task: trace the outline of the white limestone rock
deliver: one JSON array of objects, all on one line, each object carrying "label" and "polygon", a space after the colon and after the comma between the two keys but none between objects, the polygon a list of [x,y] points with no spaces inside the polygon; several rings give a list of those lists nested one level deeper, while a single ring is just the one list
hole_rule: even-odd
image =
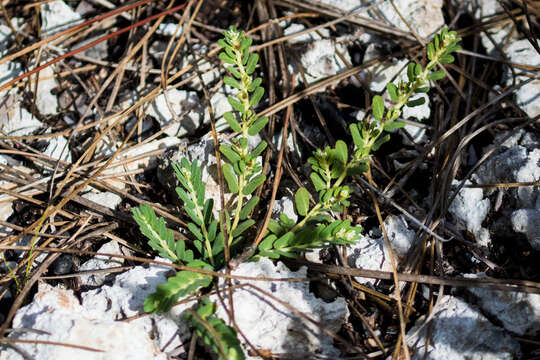
[{"label": "white limestone rock", "polygon": [[[103,256],[98,255],[82,264],[79,268],[79,271],[84,271],[106,269],[121,266],[125,263],[123,258]],[[108,274],[96,273],[98,274],[80,275],[81,283],[84,286],[99,286],[105,283],[108,277]],[[122,255],[118,242],[114,241],[109,241],[99,248],[97,252]]]},{"label": "white limestone rock", "polygon": [[407,334],[407,341],[413,354],[412,359],[417,360],[424,359],[426,338],[428,329],[432,332],[427,350],[428,354],[427,358],[431,360],[460,360],[464,359],[477,360],[509,360],[519,358],[520,352],[520,347],[518,342],[510,336],[502,329],[489,322],[477,309],[458,298],[446,294],[433,309],[433,318],[429,327],[420,320],[416,324]]},{"label": "white limestone rock", "polygon": [[[449,211],[454,217],[456,221],[456,225],[459,230],[466,230],[473,234],[480,245],[488,246],[490,241],[488,232],[482,227],[482,223],[485,219],[490,209],[490,202],[488,198],[484,199],[483,190],[480,188],[472,188],[462,187],[458,194],[449,207]],[[457,186],[459,181],[454,180],[452,185]],[[470,180],[465,183],[470,185]]]},{"label": "white limestone rock", "polygon": [[[536,294],[519,292],[498,291],[480,288],[468,287],[467,291],[475,296],[479,307],[486,313],[498,319],[506,330],[521,336],[535,336],[540,333],[540,295]],[[471,278],[484,278],[485,274],[472,274],[464,276]]]},{"label": "white limestone rock", "polygon": [[[444,18],[442,12],[443,0],[395,0],[394,2],[401,14],[416,32],[420,36],[425,38],[433,34],[439,30],[444,26]],[[348,12],[356,10],[373,5],[377,3],[380,4],[376,7],[377,13],[372,8],[368,11],[363,11],[359,14],[363,16],[368,16],[377,22],[381,22],[381,15],[385,24],[409,32],[409,29],[388,1],[381,2],[376,0],[321,0],[320,2],[343,11]]]},{"label": "white limestone rock", "polygon": [[39,72],[39,79],[36,97],[36,106],[39,111],[42,115],[54,115],[58,113],[58,96],[54,95],[51,91],[58,86],[56,79],[54,77],[54,72],[52,66],[49,66]]},{"label": "white limestone rock", "polygon": [[[512,35],[512,28],[515,26],[511,23],[498,26],[494,26],[487,28],[485,32],[481,30],[480,35],[482,44],[486,50],[487,54],[494,56],[499,53],[497,46],[500,50],[506,43],[512,43],[510,39]],[[464,5],[466,10],[471,13],[478,22],[488,22],[490,18],[505,12],[497,0],[475,0],[474,2],[455,0],[460,5]]]},{"label": "white limestone rock", "polygon": [[41,30],[44,37],[47,37],[71,27],[80,23],[81,19],[80,15],[71,9],[71,7],[61,0],[56,0],[54,1],[45,3],[40,6],[40,12],[42,21]]},{"label": "white limestone rock", "polygon": [[[329,30],[325,28],[318,31],[322,34],[322,37],[315,31],[307,33],[302,35],[296,36],[287,41],[291,44],[296,44],[314,41],[315,40],[327,39],[330,38],[330,34]],[[280,25],[283,29],[283,35],[286,36],[292,35],[301,32],[307,28],[303,24],[293,23],[287,25],[286,22],[281,22]]]},{"label": "white limestone rock", "polygon": [[[62,136],[51,138],[47,147],[44,152],[44,155],[48,156],[55,160],[59,160],[64,161],[70,163],[71,161],[71,154],[68,143],[66,138]],[[54,166],[56,165],[52,164]]]},{"label": "white limestone rock", "polygon": [[[99,314],[100,317],[111,321],[142,314],[144,302],[148,295],[154,292],[157,286],[167,281],[167,274],[171,268],[157,265],[151,265],[148,267],[138,266],[116,277],[112,286],[105,285],[93,290],[88,291],[82,294],[82,307],[90,314]],[[165,314],[153,314],[139,318],[129,322],[131,324],[136,324],[142,328],[146,334],[151,335],[158,348],[167,353],[181,353],[185,352],[183,345],[189,332],[180,315],[192,304],[187,305],[178,305]],[[160,261],[169,262],[166,259],[155,258]]]},{"label": "white limestone rock", "polygon": [[122,199],[119,195],[108,191],[100,191],[90,186],[88,186],[89,191],[81,195],[83,197],[99,204],[113,210],[121,203]]},{"label": "white limestone rock", "polygon": [[[232,297],[234,302],[236,323],[255,347],[268,350],[274,353],[315,353],[332,358],[340,354],[339,350],[333,347],[333,339],[320,328],[302,318],[281,303],[264,294],[250,287],[243,287],[235,290]],[[309,284],[305,282],[293,282],[245,281],[241,283],[248,283],[272,295],[277,299],[321,324],[334,333],[338,332],[348,317],[348,310],[344,298],[338,298],[333,302],[327,303],[309,293]],[[253,277],[298,278],[306,277],[306,268],[302,267],[294,273],[279,261],[276,266],[268,258],[262,258],[257,262],[249,262],[241,264],[232,274],[249,276]],[[224,307],[218,306],[217,315],[224,319],[229,319]],[[246,353],[250,346],[243,344]],[[217,302],[216,296],[212,296],[212,301]],[[249,356],[248,359],[255,359],[259,357]],[[240,281],[233,280],[234,284]]]},{"label": "white limestone rock", "polygon": [[530,244],[535,250],[540,251],[540,206],[536,206],[538,207],[534,209],[521,209],[517,210],[512,213],[511,218],[512,226],[514,231],[525,234]]},{"label": "white limestone rock", "polygon": [[[540,114],[540,79],[536,79],[531,82],[521,87],[515,91],[516,102],[529,117],[533,118]],[[505,50],[506,53],[510,62],[538,67],[540,66],[540,55],[527,39],[523,39],[516,41],[512,41]],[[511,86],[515,83],[519,83],[529,79],[531,77],[523,75],[517,76],[515,80],[512,77],[512,73],[509,68],[505,74],[506,82],[506,86]]]},{"label": "white limestone rock", "polygon": [[[389,252],[384,237],[372,238],[368,236],[360,235],[355,244],[350,246],[350,254],[347,259],[349,266],[369,270],[392,271],[392,266]],[[413,243],[415,234],[413,230],[409,230],[406,222],[402,217],[390,216],[385,221],[385,226],[393,252],[396,257],[398,262],[406,256]],[[367,285],[374,285],[377,280],[375,279],[360,277],[354,277],[359,283]]]},{"label": "white limestone rock", "polygon": [[[116,359],[167,360],[166,354],[161,352],[141,325],[134,322],[119,322],[101,317],[95,312],[88,312],[86,308],[80,305],[79,301],[72,291],[55,288],[40,282],[38,292],[30,304],[18,310],[13,321],[13,329],[28,328],[42,331],[38,332],[20,331],[12,332],[9,337],[27,340],[33,340],[52,341],[88,347],[103,351],[96,352],[65,346],[43,344],[19,343],[18,346],[34,359],[46,359],[69,360],[76,358],[95,360]],[[18,360],[24,358],[19,354],[10,348],[0,352],[0,360]]]},{"label": "white limestone rock", "polygon": [[[171,124],[165,131],[165,134],[172,137],[174,136],[179,137],[191,134],[200,126],[204,118],[204,111],[199,107],[200,101],[195,92],[183,91],[175,89],[169,89],[166,93],[158,96],[147,109],[146,114],[154,117],[159,123],[162,128]],[[180,121],[175,119],[185,112],[187,113]],[[175,114],[171,114],[171,110],[167,104],[167,100],[174,113]]]},{"label": "white limestone rock", "polygon": [[[396,7],[414,31],[421,37],[426,39],[440,30],[445,24],[442,10],[443,0],[395,0],[394,2]],[[385,22],[390,25],[406,32],[410,32],[409,28],[403,21],[390,2],[384,1],[377,7],[379,11],[377,15],[371,11],[368,12],[373,19],[377,21],[381,21],[379,16],[382,16]],[[374,0],[363,2],[367,5],[371,5],[379,1]]]},{"label": "white limestone rock", "polygon": [[[30,113],[25,109],[20,107],[19,98],[12,90],[7,94],[4,92],[0,93],[4,100],[0,104],[0,131],[1,131],[10,136],[23,136],[30,135],[37,130],[43,127],[42,123],[38,120]],[[2,65],[0,65],[0,74],[2,74]]]},{"label": "white limestone rock", "polygon": [[[351,60],[346,47],[342,44],[329,39],[322,39],[308,43],[300,49],[300,62],[305,72],[307,84],[311,84],[322,79],[329,77],[346,70],[347,66],[343,61],[335,52],[340,52],[350,65]],[[292,71],[297,72],[297,80],[302,81],[300,74],[295,68],[295,65],[292,65]],[[324,91],[324,88],[319,90]]]}]

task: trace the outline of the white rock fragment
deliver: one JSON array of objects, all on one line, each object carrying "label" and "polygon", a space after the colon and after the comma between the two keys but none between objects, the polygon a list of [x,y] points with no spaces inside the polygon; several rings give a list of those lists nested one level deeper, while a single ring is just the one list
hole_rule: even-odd
[{"label": "white rock fragment", "polygon": [[[306,80],[309,84],[344,71],[348,68],[346,65],[336,52],[340,52],[350,65],[351,60],[346,47],[342,44],[332,41],[334,40],[324,39],[308,43],[300,57],[300,63],[304,70],[306,76]],[[296,77],[301,80],[300,74]]]},{"label": "white rock fragment", "polygon": [[[71,155],[67,140],[64,136],[59,136],[57,137],[51,138],[47,147],[44,152],[44,155],[48,156],[55,160],[59,160],[64,161],[70,163],[71,161]],[[56,164],[52,164],[53,168]]]},{"label": "white rock fragment", "polygon": [[[175,89],[170,89],[164,94],[159,95],[152,103],[150,107],[147,109],[146,114],[154,117],[160,124],[161,128],[171,125],[164,132],[169,136],[175,136],[179,137],[191,134],[200,126],[205,114],[199,106],[200,100],[195,92],[182,91]],[[185,112],[187,113],[180,121],[176,118]],[[174,113],[171,113],[171,108]]]},{"label": "white rock fragment", "polygon": [[388,216],[384,223],[387,234],[389,238],[390,243],[394,252],[397,256],[401,258],[407,255],[408,250],[410,249],[413,243],[415,235],[414,231],[408,228],[408,224],[407,223],[402,216],[396,216],[392,215]]},{"label": "white rock fragment", "polygon": [[519,343],[501,329],[491,323],[474,307],[455,297],[446,294],[433,309],[434,316],[429,327],[420,320],[408,333],[407,341],[413,353],[412,360],[424,359],[427,332],[429,328],[431,335],[427,351],[427,358],[431,360],[460,360],[464,359],[477,360],[507,360],[519,358],[520,352]]},{"label": "white rock fragment", "polygon": [[[443,0],[395,0],[394,2],[401,14],[416,32],[422,37],[427,37],[438,31],[444,24],[444,18],[442,12]],[[380,22],[382,17],[383,24],[398,28],[409,33],[409,29],[388,1],[368,0],[369,1],[347,0],[320,0],[320,2],[341,10],[345,12],[356,10],[360,11],[362,7],[367,7],[379,3],[375,12],[373,8],[368,11],[362,11],[359,15],[364,16],[368,15],[375,21]]]},{"label": "white rock fragment", "polygon": [[[89,347],[103,352],[96,352],[64,346],[43,344],[21,343],[17,345],[34,359],[46,359],[69,360],[77,358],[93,360],[126,359],[155,359],[164,360],[168,357],[159,350],[143,327],[135,322],[117,322],[99,317],[85,309],[71,290],[65,290],[54,288],[44,283],[40,283],[38,291],[32,303],[18,310],[13,321],[13,328],[29,328],[42,331],[38,333],[23,330],[11,333],[9,337],[28,340],[52,341]],[[0,360],[19,360],[23,357],[12,349],[7,349],[0,353]]]},{"label": "white rock fragment", "polygon": [[[308,290],[309,286],[308,282],[291,282],[245,281],[241,283],[248,283],[270,294],[282,302],[290,306],[290,309],[267,295],[249,287],[238,288],[234,291],[233,298],[235,309],[235,321],[238,326],[256,348],[268,350],[273,353],[297,353],[302,352],[315,353],[332,358],[340,354],[339,350],[333,347],[333,339],[320,328],[291,311],[292,308],[300,312],[323,325],[327,329],[334,333],[338,332],[348,317],[348,310],[344,298],[338,298],[334,302],[328,303],[314,297]],[[306,267],[301,267],[297,272],[292,272],[280,262],[275,266],[268,258],[261,258],[259,262],[242,263],[232,274],[256,277],[273,277],[302,278],[306,277]],[[217,313],[222,319],[228,319],[228,315],[223,307],[219,305]],[[246,353],[250,346],[243,344]],[[219,301],[213,296],[213,302]],[[259,357],[247,357],[254,360]]]},{"label": "white rock fragment", "polygon": [[[12,206],[12,202],[2,201],[8,199],[9,195],[2,193],[2,189],[10,189],[16,186],[16,185],[6,181],[0,179],[0,221],[6,221],[12,215],[13,211]],[[0,225],[0,237],[7,236],[11,232],[10,228]],[[0,155],[0,170],[1,172],[4,166],[8,166],[8,162],[6,157]]]},{"label": "white rock fragment", "polygon": [[[514,25],[510,23],[508,24],[491,26],[481,31],[480,36],[482,44],[486,50],[487,54],[493,56],[499,53],[497,46],[500,50],[507,43],[512,43],[510,39]],[[460,4],[465,5],[467,11],[471,13],[478,22],[485,22],[490,21],[493,17],[505,12],[503,8],[502,8],[497,0],[475,0],[475,2],[462,2],[458,0]]]},{"label": "white rock fragment", "polygon": [[[295,36],[287,41],[291,44],[296,44],[300,43],[309,42],[316,40],[326,39],[330,37],[330,33],[328,29],[325,28],[318,31],[322,34],[322,38],[315,30],[306,34]],[[296,23],[293,23],[287,26],[286,27],[285,21],[279,24],[284,27],[283,31],[283,35],[286,36],[292,35],[300,32],[306,29],[304,25]]]},{"label": "white rock fragment", "polygon": [[[151,264],[148,268],[138,266],[116,277],[112,286],[105,285],[82,294],[82,307],[90,314],[98,314],[102,319],[115,320],[134,316],[143,312],[143,304],[148,295],[154,292],[157,286],[167,281],[167,274],[171,268]],[[162,315],[153,314],[128,322],[132,324],[136,324],[141,327],[146,334],[151,335],[160,350],[168,353],[173,351],[183,353],[183,343],[188,334],[188,330],[181,320],[181,313],[192,304],[175,306],[170,312]],[[157,257],[157,260],[166,262],[168,261]]]},{"label": "white rock fragment", "polygon": [[[540,114],[540,79],[534,79],[533,81],[521,87],[515,91],[516,101],[519,106],[526,112],[529,117],[533,118]],[[510,62],[536,67],[540,67],[540,55],[527,39],[516,41],[512,41],[505,50]],[[509,68],[505,74],[506,82],[506,86],[511,86],[515,83],[519,83],[529,79],[531,77],[524,75],[518,76],[513,80],[512,73]]]},{"label": "white rock fragment", "polygon": [[[103,256],[99,255],[85,262],[79,267],[79,271],[97,270],[113,268],[114,267],[122,266],[124,262],[123,258]],[[100,273],[95,274],[85,275],[80,276],[82,286],[101,286],[106,280],[108,274]],[[119,245],[116,241],[110,241],[99,248],[97,252],[122,255]]]},{"label": "white rock fragment", "polygon": [[182,34],[183,30],[183,26],[180,26],[180,30],[176,31],[177,27],[177,24],[173,23],[161,23],[156,31],[156,33],[163,36],[167,36],[169,37],[174,36],[178,39]]},{"label": "white rock fragment", "polygon": [[[488,160],[479,167],[472,177],[479,184],[509,183],[518,182],[535,182],[540,180],[540,155],[539,140],[527,133],[520,131],[513,140],[504,143],[501,149],[496,151]],[[517,200],[517,208],[535,208],[540,194],[537,188],[530,186],[521,186],[516,190],[511,188],[508,192]],[[488,194],[494,190],[487,190]]]},{"label": "white rock fragment", "polygon": [[[473,294],[476,298],[481,309],[486,313],[498,319],[502,324],[506,330],[521,336],[536,336],[540,331],[540,295],[536,294],[519,292],[497,291],[487,289],[470,287],[466,290]],[[473,274],[465,276],[471,278],[484,278],[485,274]]]},{"label": "white rock fragment", "polygon": [[280,199],[275,201],[272,211],[273,218],[277,220],[282,213],[286,215],[296,223],[298,217],[294,210],[294,203],[291,197],[283,197]]},{"label": "white rock fragment", "polygon": [[511,218],[512,226],[514,231],[525,234],[529,242],[534,249],[540,251],[540,206],[535,209],[520,209],[512,213]]},{"label": "white rock fragment", "polygon": [[[449,211],[454,217],[456,221],[456,225],[459,230],[466,230],[473,234],[481,245],[485,246],[489,245],[489,235],[482,226],[482,223],[485,219],[490,209],[490,202],[488,198],[484,199],[483,190],[480,188],[472,188],[462,187],[458,194],[450,205]],[[454,180],[452,185],[456,186],[461,182]],[[471,184],[468,180],[465,184]],[[486,233],[488,236],[486,239]]]},{"label": "white rock fragment", "polygon": [[81,195],[85,198],[113,210],[122,202],[122,198],[118,195],[109,191],[100,191],[94,188],[89,186],[90,191],[89,191]]},{"label": "white rock fragment", "polygon": [[[200,74],[204,84],[207,86],[217,81],[222,79],[222,71],[224,71],[220,66],[216,66],[212,63],[206,60],[206,55],[209,50],[207,46],[198,44],[194,44],[188,53],[183,56],[177,69],[180,69],[189,65],[194,65]],[[186,84],[195,90],[201,91],[202,89],[199,77],[195,71],[191,71],[181,77],[185,79],[195,75],[193,79]]]},{"label": "white rock fragment", "polygon": [[3,24],[0,24],[0,54],[3,55],[7,54],[9,46],[9,44],[12,38],[12,33],[11,29],[7,26]]},{"label": "white rock fragment", "polygon": [[[389,252],[384,237],[374,239],[367,236],[360,235],[355,244],[350,246],[351,251],[348,257],[348,264],[352,267],[369,270],[392,271],[392,265]],[[405,221],[402,217],[390,216],[385,221],[385,226],[394,255],[397,257],[397,261],[404,258],[413,244],[415,232],[409,229]],[[358,277],[354,277],[359,283],[373,285],[378,280],[368,278]]]},{"label": "white rock fragment", "polygon": [[[394,3],[400,14],[398,14],[390,2],[386,1],[381,3],[377,8],[379,10],[376,15],[373,11],[368,12],[373,19],[381,22],[380,15],[387,24],[400,29],[406,32],[410,32],[409,28],[403,21],[400,16],[401,14],[414,31],[421,37],[426,39],[440,30],[445,24],[442,10],[443,0],[395,0]],[[379,2],[375,0],[371,0],[364,5],[371,5]]]},{"label": "white rock fragment", "polygon": [[427,142],[429,140],[427,135],[426,134],[426,129],[422,127],[415,126],[410,124],[406,124],[403,129],[403,131],[408,133],[407,134],[411,137],[410,138],[404,135],[403,136],[403,142],[408,145],[419,144],[423,144]]},{"label": "white rock fragment", "polygon": [[[360,75],[369,86],[370,90],[377,93],[382,91],[386,88],[386,84],[393,79],[399,74],[407,68],[408,61],[404,59],[398,61],[386,62],[381,61],[376,65],[370,66],[364,71],[360,72]],[[381,51],[376,44],[373,43],[368,45],[364,56],[363,63],[366,63],[382,55]]]},{"label": "white rock fragment", "polygon": [[78,24],[81,20],[81,16],[71,9],[72,8],[61,0],[55,0],[57,1],[48,2],[40,6],[40,11],[42,22],[41,27],[41,31],[44,37],[47,37]]},{"label": "white rock fragment", "polygon": [[49,66],[39,72],[39,79],[36,98],[36,106],[39,111],[42,115],[52,115],[57,114],[58,110],[58,97],[50,92],[58,86],[55,78],[54,77],[54,72],[51,66]]}]

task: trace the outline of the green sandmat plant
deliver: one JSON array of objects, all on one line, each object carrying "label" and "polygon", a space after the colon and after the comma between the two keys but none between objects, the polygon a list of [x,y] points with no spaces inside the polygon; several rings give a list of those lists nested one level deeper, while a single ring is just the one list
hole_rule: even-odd
[{"label": "green sandmat plant", "polygon": [[[243,235],[256,221],[250,217],[260,199],[252,193],[267,179],[262,172],[262,153],[268,144],[264,141],[249,145],[268,122],[268,118],[258,116],[254,110],[263,97],[262,79],[253,75],[259,60],[258,54],[249,52],[252,40],[232,26],[218,43],[224,49],[219,55],[231,76],[224,77],[224,83],[236,89],[236,95],[227,98],[234,111],[224,114],[225,121],[236,134],[229,143],[220,145],[219,150],[227,160],[221,167],[229,190],[233,196],[232,205],[222,210],[224,222],[214,216],[213,199],[206,199],[206,186],[201,177],[202,171],[196,160],[191,162],[185,158],[172,166],[180,186],[175,190],[184,203],[184,209],[190,220],[187,227],[193,238],[193,249],[187,247],[185,241],[174,239],[173,232],[167,228],[164,219],[158,217],[148,204],[133,209],[133,215],[141,231],[149,240],[149,244],[161,256],[177,264],[199,269],[217,271],[225,265],[225,248],[229,248],[232,257],[242,251]],[[425,99],[410,100],[412,95],[429,91],[429,81],[441,80],[445,74],[443,70],[434,70],[437,65],[454,62],[452,53],[460,49],[456,32],[443,29],[427,47],[428,64],[424,67],[412,61],[407,68],[408,81],[400,81],[397,85],[390,83],[386,86],[393,105],[387,108],[381,96],[375,96],[372,101],[372,120],[351,124],[350,129],[354,145],[351,152],[344,141],[338,140],[333,147],[327,146],[314,152],[308,160],[313,171],[310,175],[311,185],[318,195],[311,200],[310,191],[304,187],[299,188],[294,196],[295,210],[299,221],[294,221],[284,214],[280,214],[279,221],[271,220],[264,238],[259,245],[255,258],[263,256],[275,259],[282,257],[295,257],[301,253],[312,249],[353,243],[362,229],[339,216],[350,203],[351,189],[345,184],[348,177],[366,172],[369,168],[372,153],[391,137],[387,132],[405,126],[398,119],[404,106],[420,106]],[[216,305],[205,297],[184,317],[194,328],[199,337],[222,359],[245,359],[235,330],[215,315]],[[144,309],[148,312],[166,312],[182,297],[210,287],[214,280],[211,275],[184,270],[178,272],[146,299]]]}]

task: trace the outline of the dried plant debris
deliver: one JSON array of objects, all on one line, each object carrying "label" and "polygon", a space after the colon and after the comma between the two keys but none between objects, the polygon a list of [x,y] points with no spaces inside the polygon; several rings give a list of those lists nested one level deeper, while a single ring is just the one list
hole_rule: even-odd
[{"label": "dried plant debris", "polygon": [[56,0],[39,2],[7,1],[1,7],[0,31],[0,360],[37,358],[133,359],[355,359],[533,359],[539,357],[540,235],[540,168],[538,7],[533,1],[348,0],[239,2],[230,0],[210,0],[185,2]]}]

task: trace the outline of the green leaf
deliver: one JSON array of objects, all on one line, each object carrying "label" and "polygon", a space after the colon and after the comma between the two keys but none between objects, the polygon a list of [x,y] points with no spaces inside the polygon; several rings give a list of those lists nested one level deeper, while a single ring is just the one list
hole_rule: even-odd
[{"label": "green leaf", "polygon": [[279,216],[281,224],[285,229],[289,229],[296,225],[295,221],[294,221],[288,217],[285,213],[281,213]]},{"label": "green leaf", "polygon": [[251,136],[255,136],[256,135],[265,127],[269,120],[268,117],[264,116],[259,118],[250,126],[248,130],[248,134]]},{"label": "green leaf", "polygon": [[348,151],[347,146],[344,141],[340,140],[339,139],[336,143],[335,148],[335,153],[336,157],[340,162],[343,166],[347,163],[348,159]]},{"label": "green leaf", "polygon": [[226,43],[224,39],[219,39],[218,41],[218,45],[220,45],[220,47],[225,48],[229,48],[229,45]]},{"label": "green leaf", "polygon": [[378,95],[377,95],[373,97],[372,104],[372,111],[373,115],[376,120],[381,121],[383,117],[384,111],[384,103],[382,97]]},{"label": "green leaf", "polygon": [[437,81],[445,77],[445,73],[443,70],[439,70],[434,72],[433,72],[429,74],[427,78],[428,80]]},{"label": "green leaf", "polygon": [[[245,356],[237,336],[236,330],[228,325],[221,319],[214,315],[217,306],[211,302],[208,298],[203,298],[196,309],[194,310],[198,316],[198,318],[188,311],[185,316],[186,321],[194,326],[197,335],[218,355],[220,360],[244,360]],[[209,326],[213,331],[208,330]]]},{"label": "green leaf", "polygon": [[247,218],[259,201],[259,197],[257,196],[253,196],[243,207],[241,210],[239,215],[241,220],[243,220]]},{"label": "green leaf", "polygon": [[242,193],[245,195],[249,195],[259,186],[266,180],[266,176],[263,174],[258,174],[243,188]]},{"label": "green leaf", "polygon": [[309,203],[310,195],[307,189],[303,187],[302,187],[297,190],[297,191],[295,195],[295,200],[296,210],[298,214],[305,217],[309,209]]},{"label": "green leaf", "polygon": [[227,112],[223,114],[223,118],[227,121],[228,125],[230,126],[232,130],[236,132],[240,132],[242,130],[240,125],[232,112]]},{"label": "green leaf", "polygon": [[[210,285],[212,281],[212,276],[185,270],[186,271],[179,271],[174,277],[170,277],[165,284],[161,284],[157,286],[156,291],[148,296],[144,303],[144,308],[145,312],[157,312],[162,313],[168,311],[180,297],[183,297],[192,293],[203,287],[206,287]],[[214,270],[211,266],[200,260],[195,260],[186,265],[189,267],[210,270]]]},{"label": "green leaf", "polygon": [[134,219],[139,226],[140,232],[149,239],[149,245],[158,252],[160,256],[175,262],[179,260],[175,252],[175,244],[172,230],[168,229],[163,218],[158,218],[152,208],[148,204],[144,204],[136,208],[132,208],[132,211]]},{"label": "green leaf", "polygon": [[326,188],[326,184],[317,173],[313,172],[310,175],[310,177],[314,186],[316,191],[319,191]]},{"label": "green leaf", "polygon": [[454,61],[454,57],[451,55],[443,55],[439,58],[439,62],[442,64],[453,63]]},{"label": "green leaf", "polygon": [[416,64],[415,62],[411,62],[408,64],[407,71],[407,75],[409,82],[414,82],[416,78],[415,70]]},{"label": "green leaf", "polygon": [[362,138],[358,129],[358,125],[356,123],[352,123],[349,127],[355,146],[360,147],[364,144],[363,143]]},{"label": "green leaf", "polygon": [[434,54],[434,47],[433,43],[429,43],[427,47],[427,55],[429,60],[433,60]]},{"label": "green leaf", "polygon": [[192,201],[191,197],[187,194],[185,190],[179,187],[176,187],[176,190],[177,194],[184,203],[184,206],[189,208],[193,208],[195,207],[195,203]]},{"label": "green leaf", "polygon": [[262,83],[262,79],[260,78],[255,78],[251,83],[248,88],[249,93],[250,92],[252,92]]},{"label": "green leaf", "polygon": [[396,129],[401,128],[402,128],[405,126],[405,122],[399,121],[391,121],[393,122],[389,122],[384,126],[384,130],[389,132]]},{"label": "green leaf", "polygon": [[191,232],[198,240],[203,241],[203,237],[202,234],[199,229],[196,225],[190,222],[187,225],[188,228]]},{"label": "green leaf", "polygon": [[233,59],[224,52],[222,52],[217,56],[224,62],[229,64],[234,65],[235,63],[234,59]]},{"label": "green leaf", "polygon": [[411,100],[408,101],[406,105],[409,107],[414,107],[422,105],[425,103],[425,98],[423,97],[419,97],[419,98]]},{"label": "green leaf", "polygon": [[225,84],[230,86],[239,90],[242,90],[242,88],[240,84],[234,79],[232,77],[226,76],[223,79],[223,81]]},{"label": "green leaf", "polygon": [[428,86],[424,87],[420,87],[415,89],[415,93],[427,93],[429,91],[430,87]]},{"label": "green leaf", "polygon": [[422,66],[419,64],[415,64],[414,72],[415,74],[415,79],[421,74],[422,70]]},{"label": "green leaf", "polygon": [[238,185],[236,174],[234,172],[232,165],[228,163],[225,163],[222,168],[223,169],[223,173],[228,185],[230,192],[234,194],[238,193],[239,190]]},{"label": "green leaf", "polygon": [[262,140],[253,150],[252,153],[251,153],[253,157],[257,157],[266,149],[267,145],[266,141]]},{"label": "green leaf", "polygon": [[267,229],[272,233],[280,235],[285,229],[280,225],[280,223],[273,219],[270,219]]},{"label": "green leaf", "polygon": [[398,102],[399,101],[398,90],[397,86],[393,83],[389,82],[386,86],[388,92],[392,101],[394,102]]},{"label": "green leaf", "polygon": [[196,213],[193,208],[184,207],[184,209],[188,215],[198,226],[202,226],[202,220],[204,219],[200,219]]},{"label": "green leaf", "polygon": [[213,242],[215,238],[217,229],[217,224],[218,224],[217,220],[213,219],[208,228],[208,240],[211,242]]},{"label": "green leaf", "polygon": [[264,88],[260,87],[257,87],[253,93],[249,104],[253,107],[257,105],[261,99],[264,93]]},{"label": "green leaf", "polygon": [[242,233],[255,223],[255,220],[251,219],[249,219],[240,223],[232,233],[233,238],[235,238],[242,234]]},{"label": "green leaf", "polygon": [[232,146],[228,145],[220,145],[219,150],[220,148],[220,152],[231,162],[234,163],[240,160],[241,159],[237,152],[233,150]]},{"label": "green leaf", "polygon": [[277,239],[276,235],[272,234],[270,234],[258,245],[259,251],[265,251],[269,250],[273,248],[273,244],[276,239]]},{"label": "green leaf", "polygon": [[252,43],[252,39],[248,37],[244,37],[241,42],[240,52],[241,51],[245,51],[243,50],[249,49]]},{"label": "green leaf", "polygon": [[373,151],[377,151],[380,147],[383,144],[389,141],[390,140],[390,136],[391,135],[387,134],[386,135],[380,138],[374,143],[373,148],[372,146]]},{"label": "green leaf", "polygon": [[246,73],[249,75],[251,75],[254,71],[258,62],[259,57],[258,54],[254,53],[252,53],[249,57],[246,67]]},{"label": "green leaf", "polygon": [[207,225],[213,220],[213,213],[212,213],[214,202],[212,198],[208,198],[210,199],[207,199],[204,205],[203,210],[204,224]]},{"label": "green leaf", "polygon": [[274,244],[274,248],[277,249],[287,247],[294,238],[294,233],[290,232],[288,232],[286,233],[275,241]]},{"label": "green leaf", "polygon": [[244,109],[244,106],[237,100],[230,96],[227,97],[229,103],[233,109],[241,113],[244,113],[246,109]]}]

